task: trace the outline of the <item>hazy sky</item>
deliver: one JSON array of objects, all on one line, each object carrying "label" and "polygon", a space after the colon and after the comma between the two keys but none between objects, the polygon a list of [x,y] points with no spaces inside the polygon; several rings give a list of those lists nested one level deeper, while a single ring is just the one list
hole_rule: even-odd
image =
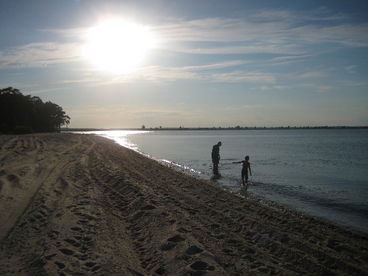
[{"label": "hazy sky", "polygon": [[[0,89],[10,86],[20,89],[23,93],[38,96],[45,101],[50,100],[60,105],[71,117],[71,127],[139,127],[175,126],[195,127],[199,126],[360,125],[368,125],[368,1],[310,0],[303,1],[223,0],[198,0],[102,1],[85,0],[41,1],[1,0],[0,5]],[[118,18],[144,26],[156,39],[155,46],[149,49],[137,68],[133,71],[118,74],[97,66],[82,53],[87,42],[86,35],[91,28],[110,18]],[[129,43],[130,37],[122,37]]]}]

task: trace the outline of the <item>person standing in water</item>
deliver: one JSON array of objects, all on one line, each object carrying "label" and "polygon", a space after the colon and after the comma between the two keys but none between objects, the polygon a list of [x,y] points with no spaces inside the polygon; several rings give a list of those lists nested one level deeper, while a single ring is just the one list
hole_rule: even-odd
[{"label": "person standing in water", "polygon": [[248,174],[248,170],[251,177],[252,176],[250,163],[249,160],[249,156],[245,156],[245,159],[242,161],[232,162],[235,163],[241,163],[243,164],[241,173],[242,181],[243,186],[247,185],[248,188],[248,178],[249,180]]},{"label": "person standing in water", "polygon": [[221,140],[220,142],[213,146],[211,155],[212,159],[213,167],[213,174],[217,176],[218,175],[219,175],[218,167],[220,159],[220,147],[222,144]]}]

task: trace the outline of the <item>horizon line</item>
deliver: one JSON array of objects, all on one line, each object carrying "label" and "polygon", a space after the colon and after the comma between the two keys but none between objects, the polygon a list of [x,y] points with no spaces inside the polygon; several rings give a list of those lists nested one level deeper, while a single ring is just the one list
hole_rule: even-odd
[{"label": "horizon line", "polygon": [[82,127],[70,127],[72,128],[67,127],[61,128],[61,131],[89,131],[112,130],[253,130],[258,129],[256,130],[279,129],[337,129],[364,129],[368,128],[368,126],[282,126],[268,127],[264,126],[260,127],[261,126],[245,127],[238,126],[232,127],[186,127],[182,126],[176,127],[161,127],[163,126],[155,127],[145,127],[132,127],[110,128],[104,128]]}]

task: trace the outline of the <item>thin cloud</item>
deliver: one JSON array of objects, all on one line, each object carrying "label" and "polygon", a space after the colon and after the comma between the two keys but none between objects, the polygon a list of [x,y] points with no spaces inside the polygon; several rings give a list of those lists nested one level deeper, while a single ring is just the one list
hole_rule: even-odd
[{"label": "thin cloud", "polygon": [[284,47],[280,47],[280,45],[274,44],[257,44],[251,45],[249,42],[247,45],[237,46],[232,46],[210,47],[189,47],[177,46],[171,49],[169,45],[165,49],[172,52],[174,52],[205,55],[215,55],[222,54],[220,55],[237,54],[258,54],[262,53],[271,54],[292,54],[296,55],[304,53],[304,50],[300,49],[295,45],[285,45]]},{"label": "thin cloud", "polygon": [[296,28],[289,32],[294,35],[295,39],[300,41],[301,44],[303,42],[311,44],[332,43],[338,44],[349,47],[368,47],[368,24],[353,25],[351,24],[345,24],[339,25],[326,27],[322,27],[313,25],[303,26]]},{"label": "thin cloud", "polygon": [[200,66],[184,67],[161,67],[157,66],[153,67],[148,67],[143,70],[135,76],[136,80],[156,81],[157,82],[167,81],[188,80],[193,80],[210,82],[227,83],[276,83],[276,76],[272,74],[263,72],[255,72],[240,70],[235,70],[227,72],[221,73],[205,70],[202,68],[210,69],[208,68],[215,69],[220,68],[220,67],[208,65],[207,67]]},{"label": "thin cloud", "polygon": [[[193,66],[177,67],[147,66],[132,74],[123,75],[112,78],[107,76],[103,77],[96,72],[82,78],[76,79],[65,79],[58,82],[57,85],[63,86],[84,87],[90,87],[114,85],[128,83],[143,82],[141,81],[160,83],[170,82],[183,80],[200,81],[218,83],[276,83],[277,80],[274,74],[263,72],[256,72],[241,70],[229,70],[228,68],[241,65],[245,63],[244,61],[227,61],[227,62]],[[224,69],[227,69],[226,72],[220,72]]]},{"label": "thin cloud", "polygon": [[292,86],[280,85],[271,85],[265,86],[267,85],[262,85],[262,86],[255,88],[258,89],[265,91],[274,91],[281,90],[283,91],[292,89]]},{"label": "thin cloud", "polygon": [[222,69],[236,66],[243,65],[249,63],[249,62],[241,60],[235,60],[231,61],[227,61],[218,63],[202,65],[190,66],[185,66],[180,68],[180,70],[186,71],[189,70],[195,70],[193,71],[200,70],[209,70]]},{"label": "thin cloud", "polygon": [[322,78],[328,76],[328,72],[326,71],[309,71],[299,74],[295,74],[291,77],[302,79],[315,79]]},{"label": "thin cloud", "polygon": [[[170,22],[156,27],[157,32],[161,34],[169,47],[171,43],[186,42],[213,42],[223,43],[224,45],[216,47],[211,46],[207,47],[203,46],[199,47],[175,45],[173,51],[197,54],[230,54],[253,53],[278,53],[295,52],[300,54],[302,50],[307,52],[308,46],[326,43],[331,43],[348,47],[364,47],[368,46],[368,24],[364,23],[347,23],[348,17],[341,15],[321,15],[319,16],[315,13],[307,13],[303,16],[287,11],[264,11],[263,13],[247,18],[209,18],[187,21],[183,20],[175,22]],[[328,26],[319,24],[320,21],[328,21]],[[230,45],[235,42],[238,45]]]},{"label": "thin cloud", "polygon": [[339,80],[338,83],[343,86],[352,87],[368,87],[368,82],[364,81],[359,81],[343,80]]},{"label": "thin cloud", "polygon": [[56,34],[63,37],[77,39],[77,40],[84,39],[82,38],[86,35],[87,31],[90,28],[69,28],[67,29],[39,29],[40,32],[51,33]]},{"label": "thin cloud", "polygon": [[331,13],[326,7],[321,7],[317,9],[309,12],[300,12],[288,10],[263,10],[259,12],[254,14],[252,17],[253,20],[274,21],[286,21],[293,24],[298,23],[305,21],[329,21],[331,22],[336,21],[340,21],[349,19],[348,15],[340,13],[334,14],[336,13]]},{"label": "thin cloud", "polygon": [[321,85],[319,86],[318,87],[318,91],[324,93],[322,92],[327,92],[333,89],[335,87],[328,85]]},{"label": "thin cloud", "polygon": [[79,60],[78,53],[77,51],[78,47],[76,44],[72,43],[65,44],[52,42],[47,42],[45,43],[33,43],[9,49],[2,52],[0,58],[0,69],[38,67],[43,67],[54,64],[63,63],[68,63]]},{"label": "thin cloud", "polygon": [[259,23],[248,21],[242,18],[206,18],[202,19],[187,21],[180,21],[169,23],[156,27],[157,32],[161,34],[165,41],[200,41],[223,42],[257,41],[267,41],[272,42],[276,34],[288,26],[283,23]]},{"label": "thin cloud", "polygon": [[212,82],[231,83],[275,83],[276,79],[275,75],[269,73],[259,72],[234,71],[232,72],[222,73],[218,74],[214,74],[210,76]]},{"label": "thin cloud", "polygon": [[289,61],[298,60],[308,58],[314,56],[312,55],[286,55],[288,56],[284,56],[272,58],[271,62],[272,61],[280,62]]},{"label": "thin cloud", "polygon": [[349,65],[351,66],[347,66],[343,69],[347,70],[345,71],[351,74],[355,74],[356,72],[356,67],[358,66],[354,65]]}]

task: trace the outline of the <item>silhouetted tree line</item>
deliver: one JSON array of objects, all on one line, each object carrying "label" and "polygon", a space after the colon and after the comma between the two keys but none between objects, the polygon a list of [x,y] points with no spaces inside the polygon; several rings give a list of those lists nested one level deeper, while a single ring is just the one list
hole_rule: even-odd
[{"label": "silhouetted tree line", "polygon": [[24,95],[17,89],[10,87],[7,88],[0,89],[0,132],[5,133],[21,133],[44,132],[52,132],[59,131],[62,125],[66,125],[70,123],[70,117],[65,113],[61,107],[56,104],[49,101],[44,103],[39,97],[28,95]]}]

